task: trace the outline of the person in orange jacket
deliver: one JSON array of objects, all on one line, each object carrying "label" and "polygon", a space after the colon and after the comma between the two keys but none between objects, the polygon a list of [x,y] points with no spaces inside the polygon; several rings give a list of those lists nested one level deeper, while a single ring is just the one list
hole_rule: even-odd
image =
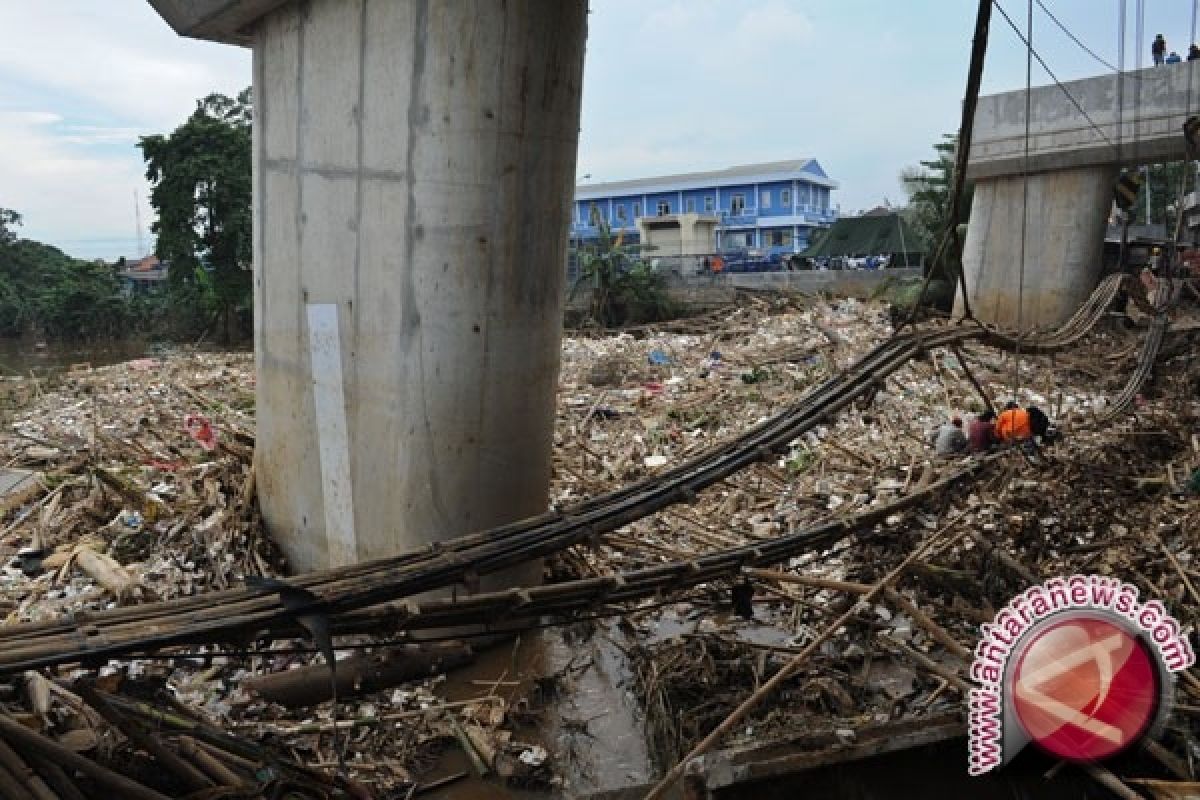
[{"label": "person in orange jacket", "polygon": [[1003,444],[1020,444],[1028,454],[1035,455],[1038,451],[1038,439],[1050,445],[1059,439],[1059,432],[1051,423],[1046,414],[1036,407],[1031,406],[1027,409],[1020,408],[1017,403],[1009,401],[996,420],[994,432],[996,440]]},{"label": "person in orange jacket", "polygon": [[996,439],[1002,443],[1012,443],[1032,440],[1033,434],[1029,413],[1014,402],[1009,402],[996,419],[994,431]]}]

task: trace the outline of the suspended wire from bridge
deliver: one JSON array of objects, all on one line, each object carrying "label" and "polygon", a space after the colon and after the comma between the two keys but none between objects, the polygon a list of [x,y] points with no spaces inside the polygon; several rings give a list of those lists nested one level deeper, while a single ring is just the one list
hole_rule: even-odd
[{"label": "suspended wire from bridge", "polygon": [[1037,60],[1039,64],[1101,139],[1116,151],[1116,146],[1111,140],[1084,109],[1075,97],[1050,68],[1040,54],[1032,46],[1019,27],[1001,6],[998,0],[994,0],[994,5],[1021,42],[1028,48],[1033,58]]},{"label": "suspended wire from bridge", "polygon": [[1120,70],[1100,56],[1090,48],[1082,41],[1048,9],[1042,0],[1035,0],[1038,6],[1062,32],[1066,35],[1076,44],[1098,62],[1110,70],[1118,73]]},{"label": "suspended wire from bridge", "polygon": [[1033,34],[1033,0],[1028,0],[1027,6],[1026,71],[1023,156],[1022,193],[1022,208],[1020,254],[1016,317],[1016,350],[1014,354],[1013,365],[1012,400],[1016,402],[1020,384],[1021,341],[1024,335],[1023,322],[1024,289],[1027,253],[1027,242],[1029,187],[1030,130],[1031,122]]}]

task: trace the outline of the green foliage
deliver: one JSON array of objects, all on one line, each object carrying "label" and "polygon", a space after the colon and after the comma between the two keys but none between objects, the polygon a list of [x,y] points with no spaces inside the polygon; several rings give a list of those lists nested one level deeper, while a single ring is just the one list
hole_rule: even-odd
[{"label": "green foliage", "polygon": [[[903,214],[920,240],[921,248],[933,253],[942,237],[949,230],[957,140],[957,134],[944,134],[941,141],[934,144],[935,158],[921,161],[917,167],[909,167],[902,171],[900,178],[908,195],[908,205]],[[956,254],[947,254],[932,268],[948,279],[955,279],[959,268]],[[973,189],[968,183],[959,207],[959,216],[954,224],[963,225],[968,221]]]},{"label": "green foliage", "polygon": [[761,383],[769,379],[770,375],[769,371],[759,366],[754,366],[752,370],[747,372],[742,373],[740,377],[743,383],[750,385]]},{"label": "green foliage", "polygon": [[671,317],[675,311],[667,295],[665,278],[650,267],[640,256],[641,245],[625,245],[621,236],[614,238],[608,225],[601,222],[596,243],[582,246],[576,253],[580,267],[579,277],[571,290],[572,299],[580,288],[591,287],[591,299],[588,316],[597,324],[606,327],[657,321]]},{"label": "green foliage", "polygon": [[156,255],[169,265],[167,299],[176,312],[170,316],[176,334],[195,334],[216,323],[224,341],[233,340],[248,319],[251,297],[252,217],[251,141],[252,110],[249,88],[233,98],[215,93],[199,101],[193,114],[170,135],[144,136],[138,141],[147,165],[146,175],[152,187],[150,199],[159,216],[152,229],[157,236]]},{"label": "green foliage", "polygon": [[19,215],[0,209],[0,335],[13,336],[31,332],[58,338],[109,338],[121,335],[128,321],[128,312],[115,271],[106,264],[71,258],[55,247],[30,240],[16,238],[12,228],[19,223]]},{"label": "green foliage", "polygon": [[917,304],[945,309],[953,305],[956,283],[943,279],[931,279],[922,297],[921,292],[924,280],[908,280],[892,285],[882,296],[891,303],[893,308],[906,314]]},{"label": "green foliage", "polygon": [[0,245],[8,244],[16,239],[15,227],[21,225],[21,216],[16,212],[9,209],[0,208]]},{"label": "green foliage", "polygon": [[806,472],[817,462],[816,455],[806,447],[799,449],[793,448],[789,454],[785,461],[785,468],[790,476],[797,476]]},{"label": "green foliage", "polygon": [[[1141,191],[1132,208],[1134,224],[1165,224],[1170,235],[1176,220],[1176,211],[1179,204],[1181,184],[1186,181],[1183,190],[1185,194],[1193,189],[1187,162],[1180,161],[1149,165],[1145,170],[1145,179]],[[1147,220],[1146,193],[1149,192],[1149,217]]]}]

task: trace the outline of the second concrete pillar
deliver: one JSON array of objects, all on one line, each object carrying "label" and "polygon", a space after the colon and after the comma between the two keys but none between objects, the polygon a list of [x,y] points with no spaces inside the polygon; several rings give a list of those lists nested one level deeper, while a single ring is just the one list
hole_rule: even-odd
[{"label": "second concrete pillar", "polygon": [[[1102,273],[1104,237],[1117,167],[1087,167],[1029,175],[1027,188],[1021,176],[982,179],[976,183],[963,256],[964,269],[973,312],[981,321],[1012,329],[1049,328],[1066,321],[1095,288]],[[1025,238],[1023,281],[1021,274],[1023,234]],[[963,306],[959,296],[954,312],[961,315]]]}]

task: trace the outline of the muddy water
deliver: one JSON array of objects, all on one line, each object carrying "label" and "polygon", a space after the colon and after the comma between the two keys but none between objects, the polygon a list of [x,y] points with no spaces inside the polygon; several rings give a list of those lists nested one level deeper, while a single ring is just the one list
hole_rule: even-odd
[{"label": "muddy water", "polygon": [[[565,785],[548,793],[516,790],[504,786],[500,778],[479,779],[471,776],[443,789],[422,796],[442,800],[520,799],[586,795],[601,790],[645,783],[654,776],[635,699],[626,688],[631,680],[620,648],[614,643],[623,637],[614,622],[602,622],[590,636],[576,635],[572,628],[525,632],[516,642],[501,643],[481,653],[470,667],[455,671],[442,687],[447,701],[483,696],[495,685],[495,692],[514,702],[527,697],[530,706],[517,708],[517,718],[529,718],[529,724],[515,728],[512,740],[545,746],[554,761],[555,772],[565,778]],[[460,752],[451,747],[434,773],[422,777],[425,781],[471,769]]]},{"label": "muddy water", "polygon": [[95,367],[108,365],[142,357],[148,353],[150,346],[146,341],[138,338],[93,342],[86,341],[72,342],[47,341],[41,342],[27,338],[0,338],[0,375],[28,375],[31,369],[36,372],[68,368],[74,364],[88,363]]}]

